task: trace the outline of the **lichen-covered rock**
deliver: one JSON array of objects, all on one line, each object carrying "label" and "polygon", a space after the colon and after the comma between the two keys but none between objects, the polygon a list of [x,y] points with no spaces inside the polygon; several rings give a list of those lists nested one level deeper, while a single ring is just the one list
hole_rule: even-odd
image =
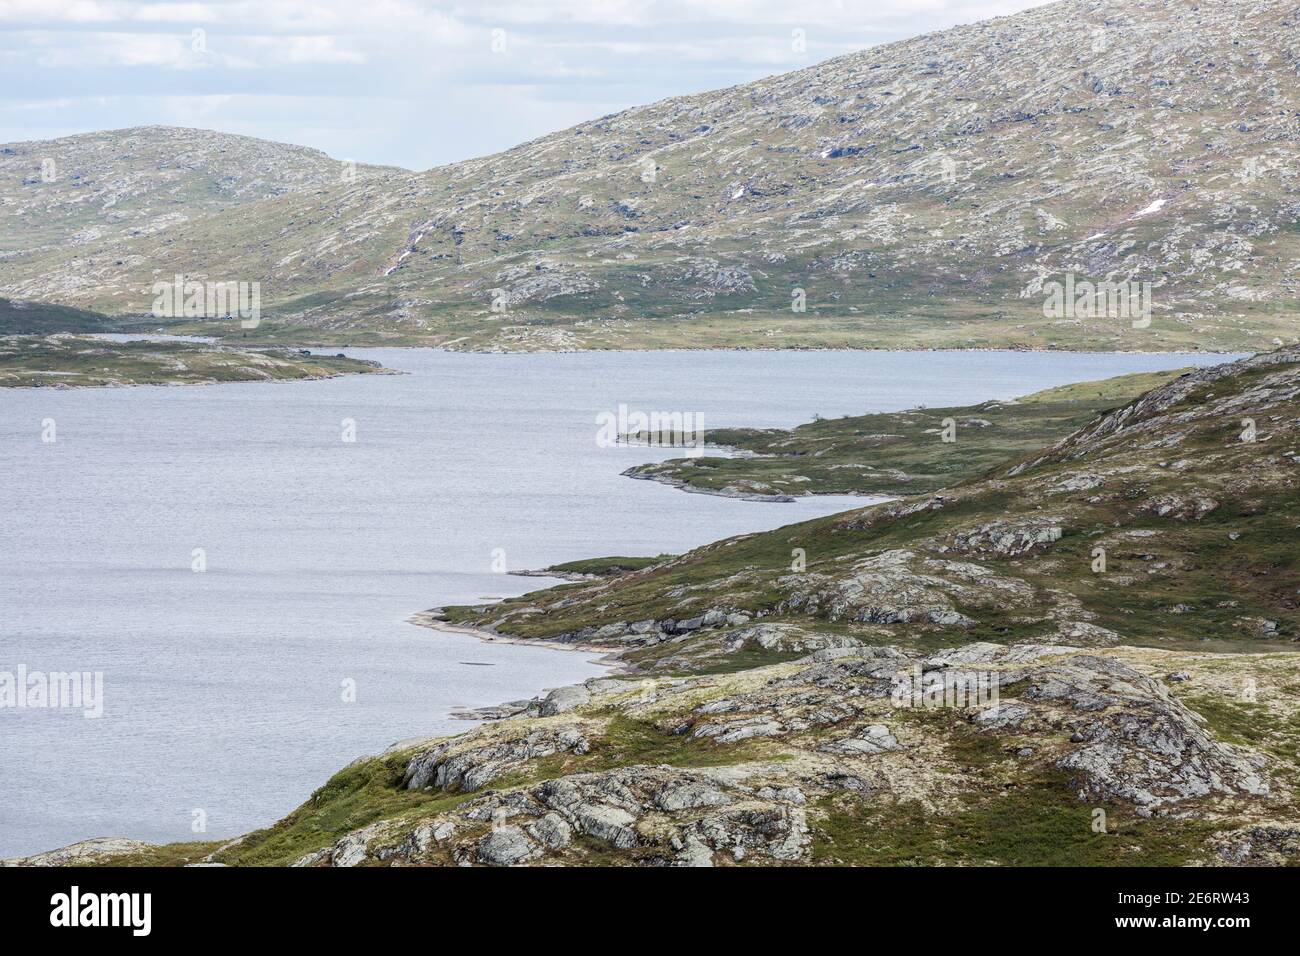
[{"label": "lichen-covered rock", "polygon": [[540,706],[540,716],[552,716],[563,713],[590,702],[590,692],[582,685],[560,687],[550,692]]},{"label": "lichen-covered rock", "polygon": [[404,774],[402,786],[413,790],[431,787],[450,790],[471,791],[479,789],[509,770],[531,760],[563,752],[586,753],[589,746],[583,734],[575,726],[538,728],[521,736],[503,739],[480,745],[469,745],[461,738],[452,738],[412,757]]},{"label": "lichen-covered rock", "polygon": [[1060,518],[1035,518],[1031,524],[1028,520],[1015,521],[1001,520],[987,523],[976,528],[953,533],[937,550],[962,554],[990,554],[1000,556],[1020,556],[1060,540],[1063,533]]},{"label": "lichen-covered rock", "polygon": [[117,856],[137,853],[151,848],[150,844],[139,841],[116,838],[99,838],[79,842],[54,850],[19,858],[0,860],[0,866],[24,866],[39,867],[93,864]]},{"label": "lichen-covered rock", "polygon": [[691,731],[691,736],[697,738],[711,738],[721,743],[733,743],[752,738],[778,736],[786,731],[779,721],[766,716],[754,716],[733,720],[699,723]]},{"label": "lichen-covered rock", "polygon": [[1045,644],[1057,644],[1084,647],[1098,647],[1113,646],[1121,643],[1122,637],[1115,631],[1086,622],[1076,621],[1067,621],[1060,624],[1054,632],[1036,639]]},{"label": "lichen-covered rock", "polygon": [[1139,510],[1163,518],[1167,517],[1185,520],[1198,520],[1219,508],[1219,502],[1207,496],[1197,495],[1163,494],[1146,501],[1139,506]]},{"label": "lichen-covered rock", "polygon": [[534,858],[541,854],[541,848],[531,841],[521,829],[512,825],[494,829],[477,842],[476,849],[476,856],[479,862],[498,866],[512,866]]},{"label": "lichen-covered rock", "polygon": [[830,742],[821,748],[824,752],[833,753],[874,754],[896,749],[900,746],[898,741],[886,725],[876,724],[863,728],[855,735]]},{"label": "lichen-covered rock", "polygon": [[993,706],[979,711],[973,715],[972,720],[975,724],[983,728],[1003,731],[1010,730],[1019,730],[1031,716],[1031,712],[1027,707],[1011,702],[1001,702]]},{"label": "lichen-covered rock", "polygon": [[776,805],[760,807],[744,807],[717,812],[702,819],[694,828],[701,841],[716,851],[730,851],[734,859],[741,860],[752,852],[781,861],[794,861],[802,857],[811,841],[806,813],[800,806]]},{"label": "lichen-covered rock", "polygon": [[925,558],[910,550],[891,550],[855,562],[844,574],[813,573],[793,574],[779,578],[775,584],[787,594],[777,610],[825,617],[831,621],[846,620],[888,625],[921,622],[942,626],[972,626],[975,622],[956,607],[1022,607],[1033,601],[1034,589],[1028,582],[999,574],[975,564]]},{"label": "lichen-covered rock", "polygon": [[554,850],[562,850],[570,844],[573,834],[573,828],[565,818],[556,812],[547,813],[527,827],[528,833],[535,839],[549,849]]},{"label": "lichen-covered rock", "polygon": [[1081,790],[1094,797],[1124,799],[1146,813],[1181,801],[1217,793],[1261,796],[1269,791],[1261,773],[1263,762],[1214,739],[1190,710],[1169,696],[1158,682],[1113,659],[1075,655],[1032,672],[1022,699],[1053,702],[1087,716],[1072,722],[1076,746],[1057,762],[1060,767],[1079,772]]},{"label": "lichen-covered rock", "polygon": [[820,649],[857,647],[861,645],[861,639],[849,635],[820,633],[794,625],[779,623],[761,623],[732,632],[729,642],[738,647],[751,642],[765,650],[800,653],[805,653]]}]

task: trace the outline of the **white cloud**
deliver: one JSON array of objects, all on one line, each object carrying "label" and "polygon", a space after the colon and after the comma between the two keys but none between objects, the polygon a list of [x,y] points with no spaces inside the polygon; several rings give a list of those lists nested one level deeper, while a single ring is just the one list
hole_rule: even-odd
[{"label": "white cloud", "polygon": [[94,0],[0,0],[0,23],[9,24],[54,22],[72,25],[87,23],[104,23],[118,19],[121,14],[115,11],[121,4],[98,2]]},{"label": "white cloud", "polygon": [[245,41],[248,46],[258,51],[258,60],[264,65],[285,63],[294,64],[339,64],[344,63],[359,64],[367,62],[367,55],[362,51],[341,48],[337,37],[330,36],[284,36],[251,38]]},{"label": "white cloud", "polygon": [[[811,64],[840,53],[1042,4],[1045,0],[474,0],[223,0],[153,3],[141,0],[0,0],[0,109],[6,117],[0,140],[33,138],[82,130],[174,121],[177,99],[207,104],[200,117],[217,127],[331,150],[344,143],[354,158],[422,167],[489,152],[605,112],[666,97],[739,83]],[[807,32],[807,52],[793,52],[789,33],[796,27]],[[505,30],[505,52],[493,52],[492,30]],[[18,105],[56,102],[43,117]],[[192,31],[204,31],[197,50]]]},{"label": "white cloud", "polygon": [[154,67],[170,69],[190,69],[203,65],[199,57],[191,50],[190,37],[144,34],[80,33],[83,42],[74,45],[59,42],[56,35],[43,33],[33,38],[35,47],[34,59],[37,66],[46,70],[74,71],[108,67]]}]

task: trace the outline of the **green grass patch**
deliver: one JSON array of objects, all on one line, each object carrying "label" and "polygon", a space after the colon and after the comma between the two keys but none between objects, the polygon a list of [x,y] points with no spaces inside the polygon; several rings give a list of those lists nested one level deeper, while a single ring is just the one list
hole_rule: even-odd
[{"label": "green grass patch", "polygon": [[1237,745],[1252,747],[1295,762],[1300,762],[1300,713],[1294,713],[1288,718],[1279,717],[1263,704],[1222,696],[1202,695],[1186,698],[1183,702],[1203,717],[1215,737],[1224,742]]},{"label": "green grass patch", "polygon": [[648,721],[640,721],[616,712],[601,739],[593,744],[592,750],[581,769],[588,771],[597,771],[638,764],[656,765],[661,764],[684,768],[725,766],[758,761],[782,761],[790,758],[772,740],[752,739],[733,744],[721,744],[706,738],[692,738],[685,734],[673,734]]},{"label": "green grass patch", "polygon": [[242,843],[219,855],[220,862],[236,865],[288,865],[305,855],[331,845],[348,832],[382,819],[401,819],[433,816],[452,809],[472,796],[435,791],[409,791],[399,787],[411,753],[399,753],[359,762],[337,773],[302,805],[273,826],[248,835]]},{"label": "green grass patch", "polygon": [[334,356],[308,355],[282,349],[258,351],[229,349],[199,343],[168,341],[115,341],[86,337],[18,336],[0,340],[0,386],[21,387],[135,385],[289,380],[327,377],[349,373],[374,373],[382,370],[376,363]]},{"label": "green grass patch", "polygon": [[[707,441],[748,451],[754,457],[677,459],[638,467],[637,474],[680,480],[695,488],[716,491],[731,487],[768,494],[920,494],[948,487],[1031,453],[1070,433],[1102,412],[1177,377],[1179,371],[1136,374],[1049,389],[1014,402],[990,402],[969,406],[910,410],[814,421],[791,430],[731,428],[706,431]],[[941,433],[948,421],[954,422],[956,441],[942,442]]]},{"label": "green grass patch", "polygon": [[971,796],[957,813],[930,813],[917,802],[867,802],[855,797],[829,798],[820,804],[825,817],[815,825],[813,857],[814,863],[868,866],[1003,865],[1016,866],[1180,866],[1191,862],[1218,825],[1199,821],[1162,818],[1142,819],[1118,808],[1107,808],[1107,833],[1093,832],[1093,805],[1076,799],[1066,774],[1045,773],[994,794]]},{"label": "green grass patch", "polygon": [[103,861],[91,860],[76,862],[70,865],[77,867],[97,867],[101,866],[124,867],[179,867],[198,862],[222,845],[222,840],[209,842],[195,842],[177,843],[154,846],[137,852],[113,857]]},{"label": "green grass patch", "polygon": [[588,574],[600,577],[608,577],[646,568],[671,559],[674,555],[662,554],[654,557],[644,556],[640,557],[616,556],[585,559],[562,563],[547,567],[542,570],[569,574]]}]

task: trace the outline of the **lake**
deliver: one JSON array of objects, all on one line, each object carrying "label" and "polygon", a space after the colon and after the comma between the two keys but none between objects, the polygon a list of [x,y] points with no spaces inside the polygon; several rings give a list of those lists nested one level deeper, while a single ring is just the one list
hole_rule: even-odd
[{"label": "lake", "polygon": [[618,474],[633,464],[675,456],[668,450],[597,444],[597,415],[628,409],[698,415],[702,426],[793,426],[811,418],[1008,398],[1067,382],[1226,360],[1215,356],[985,352],[699,352],[472,355],[425,350],[343,350],[410,374],[357,376],[315,382],[72,390],[0,389],[0,478],[9,502],[0,529],[0,670],[103,672],[102,716],[88,720],[78,708],[0,708],[0,857],[31,853],[99,835],[160,841],[221,838],[272,823],[355,756],[377,752],[396,740],[465,730],[450,711],[526,697],[603,672],[585,653],[478,642],[414,627],[406,618],[428,607],[523,593],[548,582],[499,573],[599,555],[677,552],[729,535],[767,529],[860,505],[863,499],[819,497],[779,505],[688,493]]}]

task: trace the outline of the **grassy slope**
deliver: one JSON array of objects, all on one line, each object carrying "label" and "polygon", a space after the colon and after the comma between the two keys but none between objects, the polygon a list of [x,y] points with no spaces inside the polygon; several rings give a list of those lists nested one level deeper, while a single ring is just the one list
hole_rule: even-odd
[{"label": "grassy slope", "polygon": [[[1134,448],[1125,431],[1096,440],[1077,460],[1048,459],[1013,477],[1004,466],[989,475],[955,483],[936,509],[908,499],[719,542],[645,570],[593,584],[571,584],[489,606],[445,609],[450,619],[526,636],[554,637],[618,622],[690,617],[715,607],[801,621],[851,630],[862,626],[824,606],[813,612],[789,608],[788,599],[805,587],[791,570],[795,548],[805,551],[808,575],[843,581],[857,561],[891,550],[907,549],[925,558],[970,562],[1033,588],[1027,607],[964,606],[960,597],[952,603],[976,623],[967,628],[901,624],[870,640],[954,642],[976,639],[1007,641],[1039,637],[1064,615],[1114,629],[1129,643],[1246,648],[1300,635],[1300,555],[1293,544],[1300,520],[1296,451],[1300,401],[1288,392],[1300,371],[1295,364],[1246,371],[1222,383],[1203,384],[1145,424],[1152,435]],[[1025,554],[965,553],[954,545],[955,535],[995,522],[1061,528],[1061,540]],[[1207,514],[1157,514],[1162,495],[1185,503],[1201,497],[1216,503]],[[986,474],[985,449],[959,439],[947,452],[954,460],[969,456],[968,471]],[[1268,437],[1252,444],[1238,441],[1239,421],[1249,410]],[[1283,383],[1241,410],[1241,395],[1280,378]],[[1096,547],[1107,549],[1107,572],[1092,573]],[[655,648],[630,652],[653,658]]]},{"label": "grassy slope", "polygon": [[[167,324],[167,331],[270,344],[441,347],[456,351],[531,352],[587,350],[774,349],[1006,349],[1060,351],[1118,351],[1247,352],[1268,347],[1273,340],[1293,341],[1300,306],[1246,303],[1230,318],[1205,317],[1194,325],[1160,316],[1142,332],[1116,331],[1099,323],[1082,323],[1043,331],[1034,325],[1036,311],[1019,302],[978,304],[957,300],[897,312],[865,300],[858,313],[806,315],[793,323],[788,312],[751,306],[718,312],[684,311],[685,304],[664,300],[656,308],[627,317],[591,317],[584,302],[569,303],[567,314],[550,316],[551,303],[497,317],[475,302],[440,301],[436,312],[421,316],[418,323],[394,320],[394,300],[342,290],[311,295],[287,304],[264,305],[261,326],[250,334],[221,323],[186,321]],[[158,320],[144,315],[115,317],[125,329],[161,327]],[[299,311],[301,303],[318,299],[322,304]]]},{"label": "grassy slope", "polygon": [[47,303],[22,301],[0,298],[0,335],[17,335],[116,331],[116,321],[98,313],[71,307]]},{"label": "grassy slope", "polygon": [[295,353],[227,349],[198,343],[133,341],[114,342],[82,337],[20,337],[0,338],[0,387],[53,387],[146,384],[191,384],[225,382],[287,380],[332,377],[340,374],[378,372],[382,368],[371,362],[338,357],[304,356]]},{"label": "grassy slope", "polygon": [[[705,436],[707,442],[746,451],[755,457],[726,458],[705,456],[639,466],[627,472],[632,476],[680,483],[699,490],[767,495],[847,494],[920,494],[948,486],[1039,448],[1079,427],[1099,413],[1123,403],[1182,374],[1178,371],[1135,374],[1046,390],[1012,402],[988,402],[972,406],[924,409],[820,420],[791,429],[710,429]],[[957,423],[956,443],[943,443],[939,433],[946,418]]]}]

